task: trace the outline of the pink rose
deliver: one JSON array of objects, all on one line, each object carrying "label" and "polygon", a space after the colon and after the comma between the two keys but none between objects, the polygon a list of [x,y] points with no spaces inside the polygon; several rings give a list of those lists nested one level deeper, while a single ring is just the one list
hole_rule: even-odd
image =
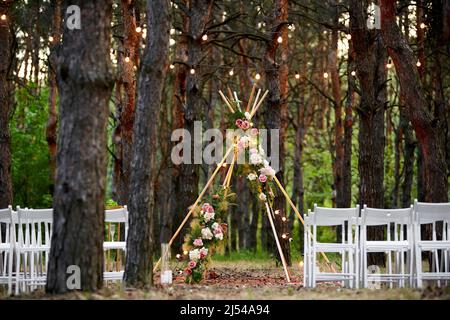
[{"label": "pink rose", "polygon": [[192,269],[196,267],[197,263],[195,261],[191,260],[190,262],[189,260],[188,266],[191,270]]},{"label": "pink rose", "polygon": [[202,206],[202,210],[205,211],[207,211],[208,207],[210,207],[210,204],[208,203],[204,203]]},{"label": "pink rose", "polygon": [[237,119],[235,124],[239,127],[241,127],[243,123],[242,119]]},{"label": "pink rose", "polygon": [[262,173],[259,177],[259,181],[263,183],[267,181],[267,176],[263,174]]},{"label": "pink rose", "polygon": [[194,246],[203,246],[203,242],[201,238],[198,238],[194,240],[193,243]]},{"label": "pink rose", "polygon": [[241,127],[243,130],[247,130],[250,126],[250,124],[246,119],[244,122],[243,120]]},{"label": "pink rose", "polygon": [[191,275],[192,274],[192,270],[190,268],[186,268],[184,271],[187,275]]},{"label": "pink rose", "polygon": [[206,211],[209,213],[214,213],[214,208],[211,206],[209,206]]},{"label": "pink rose", "polygon": [[253,136],[257,136],[259,132],[257,128],[252,128],[251,131],[251,135]]}]

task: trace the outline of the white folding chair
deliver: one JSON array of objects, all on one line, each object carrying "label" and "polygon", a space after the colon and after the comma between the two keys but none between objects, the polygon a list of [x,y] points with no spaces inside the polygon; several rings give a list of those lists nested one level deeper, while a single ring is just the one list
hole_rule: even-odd
[{"label": "white folding chair", "polygon": [[22,209],[18,206],[17,210],[18,218],[18,223],[17,242],[15,247],[16,255],[16,286],[15,291],[18,295],[21,289],[23,291],[33,290],[40,286],[44,286],[46,282],[47,270],[50,248],[52,231],[53,215],[53,209]]},{"label": "white folding chair", "polygon": [[[416,265],[416,275],[417,285],[420,289],[423,284],[423,280],[433,281],[437,281],[437,285],[441,287],[441,281],[447,284],[450,278],[450,203],[425,203],[415,200],[414,204],[415,222],[415,243]],[[428,272],[423,272],[422,257],[422,252],[430,252],[432,255],[432,263]],[[432,229],[432,239],[422,240],[421,225],[431,225]],[[437,225],[442,223],[442,237],[438,240],[437,233]]]},{"label": "white folding chair", "polygon": [[13,266],[12,262],[13,258],[14,250],[15,239],[14,234],[14,227],[12,227],[13,215],[13,211],[11,205],[6,209],[0,209],[0,284],[7,284],[8,288],[8,296],[12,291],[12,271]]},{"label": "white folding chair", "polygon": [[[109,234],[107,234],[108,240],[103,243],[103,248],[105,253],[115,250],[116,258],[113,264],[114,266],[110,272],[111,267],[109,259],[105,259],[105,270],[103,274],[104,281],[122,281],[124,270],[122,269],[120,256],[122,252],[126,254],[126,242],[128,231],[128,216],[127,205],[122,208],[109,210],[105,210],[105,222],[107,224]],[[121,235],[120,228],[123,224],[125,239],[120,239]]]},{"label": "white folding chair", "polygon": [[310,251],[311,247],[312,225],[312,214],[310,209],[308,209],[308,213],[303,216],[304,222],[304,250],[303,277],[304,287],[312,287],[311,280],[311,270],[310,272],[311,264],[311,253]]},{"label": "white folding chair", "polygon": [[[341,281],[344,286],[358,288],[359,286],[359,247],[358,243],[359,239],[359,229],[358,225],[359,213],[359,205],[354,208],[328,208],[318,207],[315,203],[314,211],[310,216],[312,228],[312,238],[308,245],[309,245],[310,262],[307,268],[307,278],[311,287],[315,287],[317,282],[322,281]],[[325,253],[337,253],[341,255],[342,267],[342,272],[321,272],[319,267],[316,262],[317,260],[317,254],[322,252]],[[326,243],[317,241],[317,227],[323,227],[325,226],[341,226],[342,234],[341,243]],[[305,238],[310,238],[307,234]]]},{"label": "white folding chair", "polygon": [[[363,286],[367,289],[369,281],[374,282],[388,282],[391,288],[395,281],[399,287],[404,287],[406,279],[411,288],[413,285],[413,256],[414,248],[413,225],[413,207],[401,209],[382,209],[368,208],[365,204],[362,211],[361,224],[361,237],[360,241],[361,249],[361,271],[363,278]],[[386,253],[387,257],[387,269],[386,273],[376,272],[380,268],[378,267],[372,272],[368,272],[367,257],[368,253]],[[372,226],[386,226],[385,238],[382,240],[367,240],[367,227]],[[395,258],[394,271],[393,268],[393,258]]]}]

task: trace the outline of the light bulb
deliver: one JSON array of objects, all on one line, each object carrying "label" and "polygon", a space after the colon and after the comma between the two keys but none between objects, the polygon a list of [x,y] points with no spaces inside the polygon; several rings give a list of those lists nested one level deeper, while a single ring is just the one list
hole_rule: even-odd
[{"label": "light bulb", "polygon": [[194,70],[196,69],[192,68],[190,70],[190,74],[193,75],[194,75],[196,71]]},{"label": "light bulb", "polygon": [[280,35],[277,39],[278,44],[279,43],[282,43],[283,41],[283,39]]},{"label": "light bulb", "polygon": [[323,76],[326,80],[329,76],[327,72],[324,72],[323,75]]},{"label": "light bulb", "polygon": [[48,42],[53,42],[54,40],[53,36],[49,36],[48,40],[50,41]]},{"label": "light bulb", "polygon": [[282,221],[285,222],[287,221],[286,217],[282,217]]},{"label": "light bulb", "polygon": [[419,67],[421,66],[421,62],[419,61],[417,61],[416,66]]},{"label": "light bulb", "polygon": [[229,75],[232,76],[234,75],[234,73],[233,69],[229,71]]},{"label": "light bulb", "polygon": [[346,38],[349,40],[351,40],[352,37],[351,34],[347,34]]},{"label": "light bulb", "polygon": [[1,14],[1,20],[4,21],[8,18],[7,17],[4,13],[2,16]]},{"label": "light bulb", "polygon": [[296,80],[300,79],[300,74],[298,73],[295,74],[295,79],[298,79]]},{"label": "light bulb", "polygon": [[352,76],[356,76],[356,71],[353,70],[351,73]]},{"label": "light bulb", "polygon": [[280,210],[275,210],[274,214],[275,213],[277,216],[280,212]]},{"label": "light bulb", "polygon": [[125,57],[124,61],[127,63],[131,62],[130,61],[130,59],[127,55],[127,57]]},{"label": "light bulb", "polygon": [[169,45],[171,46],[175,44],[176,43],[174,39],[170,38],[169,41]]},{"label": "light bulb", "polygon": [[139,25],[138,27],[135,28],[137,29],[135,29],[137,33],[139,33],[143,30],[142,29]]},{"label": "light bulb", "polygon": [[206,35],[205,33],[202,37],[202,40],[205,41],[208,39],[207,33]]},{"label": "light bulb", "polygon": [[420,25],[420,27],[421,29],[425,29],[426,27],[425,23],[422,22]]},{"label": "light bulb", "polygon": [[285,239],[287,238],[287,235],[286,234],[282,234],[282,238]]},{"label": "light bulb", "polygon": [[169,68],[172,69],[174,69],[176,67],[172,64],[170,64]]},{"label": "light bulb", "polygon": [[258,72],[255,76],[255,78],[256,80],[260,80],[261,77],[259,73]]},{"label": "light bulb", "polygon": [[179,259],[181,258],[181,255],[180,254],[176,254],[176,258]]}]

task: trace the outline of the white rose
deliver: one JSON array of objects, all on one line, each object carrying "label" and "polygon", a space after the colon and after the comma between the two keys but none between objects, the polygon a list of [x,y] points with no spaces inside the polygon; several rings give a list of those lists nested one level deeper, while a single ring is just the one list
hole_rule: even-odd
[{"label": "white rose", "polygon": [[245,117],[247,120],[251,120],[251,114],[249,112],[245,112]]},{"label": "white rose", "polygon": [[215,214],[214,212],[208,213],[210,212],[206,212],[204,215],[204,218],[205,222],[209,222],[212,219],[214,219]]},{"label": "white rose", "polygon": [[213,235],[211,231],[208,227],[201,229],[202,238],[207,240],[211,240],[213,237]]},{"label": "white rose", "polygon": [[251,181],[252,181],[256,180],[257,176],[256,174],[252,173],[250,173],[247,178]]},{"label": "white rose", "polygon": [[267,200],[267,196],[263,193],[260,193],[259,198],[260,200],[265,201]]},{"label": "white rose", "polygon": [[194,249],[189,252],[189,259],[192,260],[198,260],[200,256],[200,252],[199,249]]},{"label": "white rose", "polygon": [[256,153],[254,153],[250,155],[250,163],[254,165],[256,165],[261,164],[263,159],[262,159],[260,155]]},{"label": "white rose", "polygon": [[260,169],[261,174],[263,174],[269,177],[274,177],[276,173],[274,169],[270,166],[265,166],[264,168]]},{"label": "white rose", "polygon": [[217,233],[216,235],[215,233],[215,238],[219,240],[223,240],[223,233]]}]

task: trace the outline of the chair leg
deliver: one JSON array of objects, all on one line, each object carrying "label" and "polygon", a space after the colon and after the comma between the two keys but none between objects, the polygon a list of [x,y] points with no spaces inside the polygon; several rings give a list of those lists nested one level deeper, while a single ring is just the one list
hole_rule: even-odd
[{"label": "chair leg", "polygon": [[416,267],[416,284],[418,288],[422,288],[423,284],[422,277],[422,252],[420,248],[417,248],[415,253]]},{"label": "chair leg", "polygon": [[[439,263],[439,259],[438,250],[434,250],[433,252],[434,258],[433,263],[435,267],[434,270],[437,272],[435,273],[440,273]],[[437,282],[438,287],[441,287],[441,282],[439,279]]]},{"label": "chair leg", "polygon": [[[390,250],[388,253],[387,251],[388,255],[388,272],[391,276],[392,274],[392,255]],[[393,284],[392,277],[389,282],[389,288],[393,288]]]}]

